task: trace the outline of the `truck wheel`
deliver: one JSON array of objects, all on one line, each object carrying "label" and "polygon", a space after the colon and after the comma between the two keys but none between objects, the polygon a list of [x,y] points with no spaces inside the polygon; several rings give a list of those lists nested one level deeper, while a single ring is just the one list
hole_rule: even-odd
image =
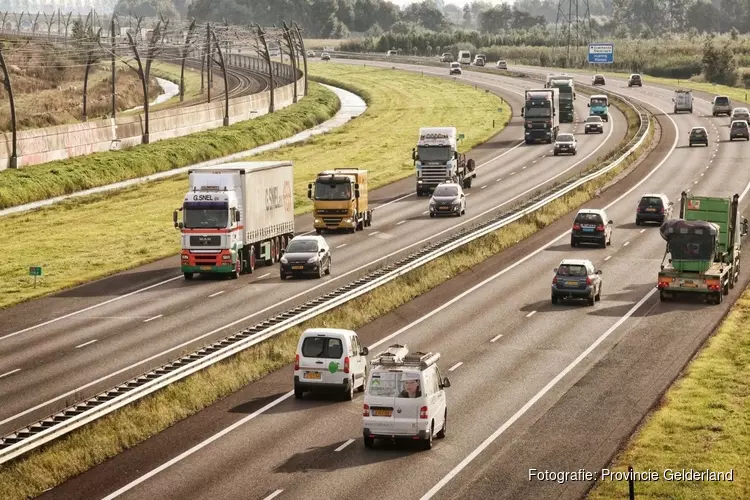
[{"label": "truck wheel", "polygon": [[192,280],[194,275],[192,272],[185,272],[184,274],[184,278],[187,280]]},{"label": "truck wheel", "polygon": [[729,293],[729,287],[730,289],[729,282],[730,278],[729,277],[727,283],[724,284],[723,289],[723,295],[728,295]]},{"label": "truck wheel", "polygon": [[275,254],[276,246],[275,241],[276,240],[272,239],[269,242],[269,258],[265,259],[264,263],[266,266],[270,266],[274,264],[275,260]]},{"label": "truck wheel", "polygon": [[247,272],[248,274],[252,274],[254,271],[256,267],[256,260],[255,249],[254,245],[249,247],[248,252],[248,260],[247,258],[248,263]]},{"label": "truck wheel", "polygon": [[238,279],[242,273],[243,266],[242,265],[242,258],[241,253],[238,257],[236,262],[234,271],[230,274],[230,279]]},{"label": "truck wheel", "polygon": [[467,162],[467,168],[469,172],[473,172],[475,169],[475,160],[473,159],[469,159]]},{"label": "truck wheel", "polygon": [[666,294],[663,290],[660,290],[660,301],[663,302],[667,302],[668,300]]}]

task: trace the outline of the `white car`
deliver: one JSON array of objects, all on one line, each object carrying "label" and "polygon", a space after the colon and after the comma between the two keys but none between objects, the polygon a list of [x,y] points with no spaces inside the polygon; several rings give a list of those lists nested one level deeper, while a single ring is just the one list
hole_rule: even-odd
[{"label": "white car", "polygon": [[449,74],[452,75],[456,74],[461,75],[462,75],[461,63],[459,62],[451,62],[449,68]]},{"label": "white car", "polygon": [[435,189],[429,204],[430,217],[434,217],[438,215],[455,215],[459,217],[466,213],[466,197],[462,189],[460,184],[452,182],[445,182],[438,185]]},{"label": "white car", "polygon": [[432,449],[433,437],[444,438],[446,434],[447,418],[447,401],[445,389],[451,386],[448,378],[443,379],[437,365],[440,353],[409,352],[408,347],[396,344],[373,358],[371,372],[366,386],[363,407],[363,434],[365,447],[372,448],[376,439],[395,439],[420,440],[424,449]]},{"label": "white car", "polygon": [[572,133],[560,133],[557,137],[554,146],[554,155],[557,156],[562,153],[576,155],[577,153],[577,141],[575,137]]},{"label": "white car", "polygon": [[497,69],[503,70],[507,70],[508,69],[507,62],[503,60],[499,60],[496,64]]},{"label": "white car", "polygon": [[331,58],[329,53],[325,52],[323,52],[320,57],[321,60],[324,61],[329,61]]},{"label": "white car", "polygon": [[368,348],[363,346],[355,332],[350,330],[327,328],[312,328],[304,331],[299,340],[296,352],[294,367],[294,391],[296,399],[301,399],[305,391],[316,392],[339,392],[349,400],[353,400],[355,388],[364,390],[369,370],[367,359]]}]

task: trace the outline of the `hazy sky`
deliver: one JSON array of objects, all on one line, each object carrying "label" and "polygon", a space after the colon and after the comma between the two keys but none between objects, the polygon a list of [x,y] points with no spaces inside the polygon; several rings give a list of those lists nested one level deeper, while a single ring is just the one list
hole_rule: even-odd
[{"label": "hazy sky", "polygon": [[[403,6],[407,5],[411,3],[414,3],[422,0],[390,0],[392,3]],[[445,0],[445,4],[452,3],[461,6],[467,3],[471,3],[472,0]],[[499,4],[503,2],[503,0],[484,0],[489,3],[494,4]],[[507,3],[513,4],[515,0],[507,0]]]}]

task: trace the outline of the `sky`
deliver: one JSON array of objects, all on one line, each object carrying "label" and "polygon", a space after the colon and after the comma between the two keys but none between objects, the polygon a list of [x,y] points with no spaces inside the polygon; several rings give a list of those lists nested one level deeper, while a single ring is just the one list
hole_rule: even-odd
[{"label": "sky", "polygon": [[[389,0],[393,3],[397,5],[403,6],[420,1],[422,0]],[[445,0],[445,4],[451,3],[455,4],[459,6],[462,6],[467,3],[471,3],[472,0]],[[503,2],[503,0],[484,0],[489,3],[494,4],[499,4]],[[515,0],[507,0],[507,3],[513,4]]]}]

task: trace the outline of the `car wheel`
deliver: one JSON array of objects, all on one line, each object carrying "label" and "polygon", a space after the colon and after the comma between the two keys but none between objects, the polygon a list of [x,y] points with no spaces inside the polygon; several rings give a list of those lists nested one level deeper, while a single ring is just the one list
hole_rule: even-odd
[{"label": "car wheel", "polygon": [[430,428],[428,436],[423,442],[423,448],[424,450],[428,450],[432,449],[433,442],[434,422],[434,421],[430,424]]},{"label": "car wheel", "polygon": [[640,219],[637,219],[636,217],[635,224],[636,226],[640,226],[641,224],[641,223]]},{"label": "car wheel", "polygon": [[552,305],[557,305],[559,300],[558,297],[553,294],[551,297],[551,301]]},{"label": "car wheel", "polygon": [[331,270],[332,262],[330,258],[329,259],[329,263],[326,269],[325,275],[329,275],[331,274]]},{"label": "car wheel", "polygon": [[430,213],[430,217],[433,218],[435,217],[435,214],[434,213]]},{"label": "car wheel", "polygon": [[571,238],[571,242],[570,243],[571,247],[575,248],[577,245],[577,243],[575,239]]},{"label": "car wheel", "polygon": [[600,301],[601,299],[601,285],[600,285],[595,296],[595,301]]},{"label": "car wheel", "polygon": [[588,298],[588,305],[590,306],[594,306],[595,304],[595,298],[596,297],[592,296]]},{"label": "car wheel", "polygon": [[345,392],[344,394],[346,401],[350,401],[354,399],[354,391],[355,393],[354,385],[355,383],[354,378],[353,376],[350,382],[349,387]]},{"label": "car wheel", "polygon": [[324,275],[324,269],[322,265],[318,267],[318,276],[316,276],[320,279],[322,279]]},{"label": "car wheel", "polygon": [[445,411],[444,417],[444,421],[441,430],[437,433],[436,438],[441,439],[445,438],[446,434],[447,426],[447,408]]},{"label": "car wheel", "polygon": [[294,394],[296,399],[302,399],[303,397],[304,392],[302,389],[295,386],[294,390]]},{"label": "car wheel", "polygon": [[367,448],[373,448],[374,444],[374,438],[367,436],[365,437],[364,438],[364,446]]}]

